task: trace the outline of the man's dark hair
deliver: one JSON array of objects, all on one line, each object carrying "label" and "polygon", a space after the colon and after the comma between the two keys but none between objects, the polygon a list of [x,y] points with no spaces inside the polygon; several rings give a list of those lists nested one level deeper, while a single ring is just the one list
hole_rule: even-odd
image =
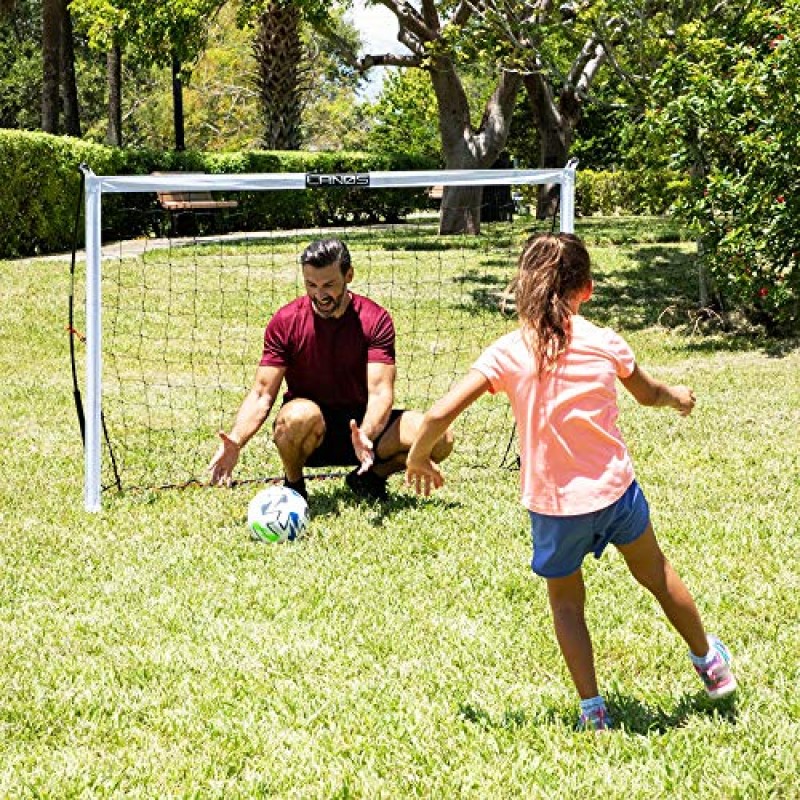
[{"label": "man's dark hair", "polygon": [[312,242],[303,252],[300,259],[301,265],[308,265],[321,268],[338,263],[343,276],[351,268],[351,258],[347,246],[341,241],[337,239],[323,239]]}]

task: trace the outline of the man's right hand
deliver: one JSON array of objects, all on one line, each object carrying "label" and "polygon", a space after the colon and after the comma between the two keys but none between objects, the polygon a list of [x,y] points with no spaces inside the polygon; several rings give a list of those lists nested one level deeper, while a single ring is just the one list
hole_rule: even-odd
[{"label": "man's right hand", "polygon": [[211,461],[208,468],[210,475],[209,481],[211,485],[231,486],[232,473],[238,461],[240,449],[240,445],[232,439],[224,431],[219,431],[218,435],[221,440],[221,444]]}]

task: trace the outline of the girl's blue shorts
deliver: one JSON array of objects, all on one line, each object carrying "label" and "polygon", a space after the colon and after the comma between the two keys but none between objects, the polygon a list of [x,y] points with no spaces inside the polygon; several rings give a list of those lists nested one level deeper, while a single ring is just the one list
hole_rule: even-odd
[{"label": "girl's blue shorts", "polygon": [[649,504],[635,479],[620,499],[604,509],[584,514],[568,516],[551,516],[530,511],[533,548],[532,570],[537,574],[546,578],[564,577],[577,571],[588,553],[594,553],[595,558],[599,558],[608,544],[623,545],[633,542],[643,534],[649,523]]}]

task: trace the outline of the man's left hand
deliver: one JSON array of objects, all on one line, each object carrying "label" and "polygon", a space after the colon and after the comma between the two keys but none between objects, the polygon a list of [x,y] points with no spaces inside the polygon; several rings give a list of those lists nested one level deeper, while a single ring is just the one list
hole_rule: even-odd
[{"label": "man's left hand", "polygon": [[374,446],[372,441],[362,430],[357,424],[356,421],[351,419],[350,421],[351,439],[356,456],[360,462],[359,475],[365,473],[374,463]]}]

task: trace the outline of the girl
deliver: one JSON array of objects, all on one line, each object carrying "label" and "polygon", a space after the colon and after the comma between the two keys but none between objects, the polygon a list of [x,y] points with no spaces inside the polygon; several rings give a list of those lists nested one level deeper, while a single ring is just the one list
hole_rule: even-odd
[{"label": "girl", "polygon": [[591,642],[584,616],[585,594],[581,563],[590,551],[598,559],[609,542],[618,547],[635,579],[651,591],[689,648],[692,661],[711,699],[722,698],[737,689],[728,651],[716,637],[707,636],[691,595],[661,551],[651,526],[647,501],[635,479],[631,459],[616,423],[618,412],[615,381],[616,377],[641,405],[671,407],[686,417],[696,404],[693,392],[685,386],[668,386],[650,377],[636,363],[632,350],[616,332],[597,327],[579,315],[580,306],[591,298],[593,287],[588,253],[580,239],[572,234],[538,234],[528,240],[521,255],[514,284],[520,328],[487,348],[464,378],[429,410],[408,455],[406,481],[424,495],[443,485],[443,474],[430,457],[432,448],[456,417],[486,391],[508,394],[520,436],[522,502],[530,514],[533,545],[532,569],[546,580],[557,640],[581,700],[580,728],[604,731],[611,723],[603,698],[598,693]]}]

